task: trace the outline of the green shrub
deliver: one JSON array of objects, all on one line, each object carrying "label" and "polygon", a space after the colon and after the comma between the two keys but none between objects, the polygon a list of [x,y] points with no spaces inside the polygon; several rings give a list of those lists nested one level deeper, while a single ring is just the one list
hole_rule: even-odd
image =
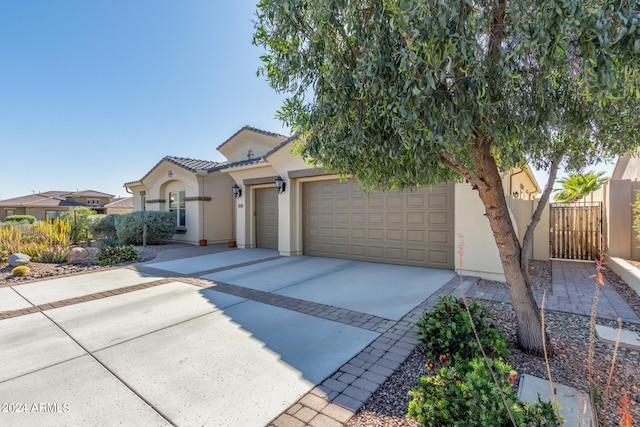
[{"label": "green shrub", "polygon": [[132,246],[117,246],[115,247],[107,247],[102,249],[99,253],[97,259],[97,264],[102,265],[109,265],[116,264],[129,261],[134,261],[138,259],[139,255],[138,251]]},{"label": "green shrub", "polygon": [[62,215],[62,219],[67,219],[71,227],[71,243],[78,243],[86,240],[90,237],[88,229],[89,221],[90,217],[96,214],[93,210],[87,207],[75,207],[70,209]]},{"label": "green shrub", "polygon": [[112,238],[117,238],[117,233],[115,223],[117,217],[122,216],[118,214],[111,214],[105,215],[101,214],[97,214],[89,218],[89,231],[95,239]]},{"label": "green shrub", "polygon": [[[435,360],[445,358],[454,364],[463,363],[457,370],[464,370],[467,362],[473,358],[481,356],[481,352],[473,331],[464,302],[452,296],[441,297],[437,305],[429,312],[425,312],[417,322],[419,338],[419,348],[428,359]],[[507,353],[506,339],[499,331],[495,323],[485,321],[485,317],[491,314],[485,307],[472,300],[469,303],[469,310],[474,320],[474,324],[481,342],[488,357],[504,357]]]},{"label": "green shrub", "polygon": [[0,265],[6,264],[9,256],[10,256],[10,254],[8,250],[0,248]]},{"label": "green shrub", "polygon": [[[422,377],[414,390],[410,391],[412,399],[409,405],[408,415],[418,420],[421,426],[479,426],[496,427],[513,425],[498,388],[483,358],[475,358],[469,361],[469,367],[465,373],[459,372],[454,366],[442,367],[436,375]],[[515,373],[510,366],[499,359],[491,359],[487,360],[491,366],[517,425],[536,426],[559,426],[552,404],[539,402],[532,406],[527,403],[519,401],[513,386],[516,380]]]},{"label": "green shrub", "polygon": [[31,224],[35,223],[37,219],[34,216],[30,215],[12,215],[5,218],[6,223],[7,222],[20,222],[24,221],[27,222]]},{"label": "green shrub", "polygon": [[20,265],[22,266],[17,266],[12,270],[11,274],[16,277],[22,277],[30,274],[30,268],[25,265]]},{"label": "green shrub", "polygon": [[147,223],[147,244],[158,244],[163,243],[174,235],[176,231],[176,217],[174,213],[163,211],[141,211],[119,216],[115,222],[118,240],[123,244],[128,244],[141,245],[143,242],[143,234],[144,224]]},{"label": "green shrub", "polygon": [[45,263],[62,263],[66,261],[68,257],[69,252],[69,248],[64,246],[56,245],[45,247],[34,259],[34,261]]}]

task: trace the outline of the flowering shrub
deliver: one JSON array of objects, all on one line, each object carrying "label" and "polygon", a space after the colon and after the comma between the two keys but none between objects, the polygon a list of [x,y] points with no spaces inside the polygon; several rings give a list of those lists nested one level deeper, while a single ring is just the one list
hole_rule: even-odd
[{"label": "flowering shrub", "polygon": [[60,262],[65,260],[56,255],[60,254],[64,254],[68,249],[70,245],[69,237],[71,229],[68,221],[57,218],[53,220],[48,219],[31,224],[23,223],[17,223],[13,225],[6,224],[0,228],[0,252],[5,253],[8,255],[15,253],[23,253],[31,257],[33,261],[42,262]]}]

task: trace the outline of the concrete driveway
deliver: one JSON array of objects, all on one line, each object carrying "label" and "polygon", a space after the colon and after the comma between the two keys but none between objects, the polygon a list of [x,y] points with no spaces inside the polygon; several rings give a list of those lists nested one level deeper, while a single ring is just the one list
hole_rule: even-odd
[{"label": "concrete driveway", "polygon": [[236,250],[112,270],[0,288],[0,310],[15,316],[0,321],[0,426],[65,425],[156,425],[261,426],[268,423],[330,376],[403,319],[413,309],[454,277],[451,271],[396,266],[314,257],[278,257],[276,250]]}]

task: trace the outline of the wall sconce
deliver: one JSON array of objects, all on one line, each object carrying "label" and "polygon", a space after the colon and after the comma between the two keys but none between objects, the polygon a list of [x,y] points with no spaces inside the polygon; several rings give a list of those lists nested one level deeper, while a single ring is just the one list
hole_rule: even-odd
[{"label": "wall sconce", "polygon": [[173,173],[170,169],[167,174],[170,179],[173,175]]},{"label": "wall sconce", "polygon": [[242,195],[242,191],[240,187],[236,184],[234,184],[232,188],[232,191],[234,198],[238,199]]},{"label": "wall sconce", "polygon": [[280,194],[284,192],[286,188],[286,184],[281,176],[277,176],[275,180],[275,183],[278,194]]}]

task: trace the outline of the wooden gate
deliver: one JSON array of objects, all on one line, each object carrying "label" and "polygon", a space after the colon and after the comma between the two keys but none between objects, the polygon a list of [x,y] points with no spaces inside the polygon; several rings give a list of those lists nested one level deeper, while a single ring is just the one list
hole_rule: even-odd
[{"label": "wooden gate", "polygon": [[601,202],[586,202],[584,203],[552,203],[550,211],[551,218],[550,223],[550,253],[552,258],[584,260],[595,260],[599,255],[602,232],[602,221],[601,217],[602,209]]}]

